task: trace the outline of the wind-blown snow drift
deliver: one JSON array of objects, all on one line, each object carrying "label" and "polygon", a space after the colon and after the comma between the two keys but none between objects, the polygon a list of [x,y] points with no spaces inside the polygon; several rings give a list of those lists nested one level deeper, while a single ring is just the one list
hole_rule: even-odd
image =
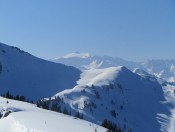
[{"label": "wind-blown snow drift", "polygon": [[[0,114],[2,109],[4,110],[11,109],[12,113],[10,114],[6,117],[0,119],[0,132],[96,132],[94,131],[100,132],[104,132],[108,131],[106,129],[92,123],[78,119],[74,118],[75,117],[68,116],[54,112],[49,111],[38,108],[31,104],[26,103],[17,101],[9,100],[8,98],[8,104],[6,103],[7,99],[0,97]],[[12,111],[16,109],[19,111],[15,112]]]}]

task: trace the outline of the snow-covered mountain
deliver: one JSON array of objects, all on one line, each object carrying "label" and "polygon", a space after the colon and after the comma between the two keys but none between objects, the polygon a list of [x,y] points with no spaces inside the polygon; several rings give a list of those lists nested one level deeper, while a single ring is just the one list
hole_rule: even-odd
[{"label": "snow-covered mountain", "polygon": [[72,66],[77,67],[77,68],[82,70],[94,68],[105,68],[119,66],[127,66],[129,68],[134,68],[139,66],[139,64],[135,62],[129,61],[124,60],[120,58],[115,58],[108,56],[102,56],[104,57],[98,56],[93,56],[88,53],[84,53],[74,52],[76,53],[72,53],[65,55],[65,56],[52,59],[51,60],[51,61],[59,63],[61,63]]},{"label": "snow-covered mountain", "polygon": [[85,70],[81,75],[81,79],[77,82],[77,86],[71,89],[65,90],[56,94],[56,95],[51,98],[44,99],[50,107],[56,103],[61,110],[66,109],[72,115],[76,115],[77,112],[79,115],[83,115],[83,119],[96,123],[101,124],[105,120],[109,120],[115,123],[115,124],[126,132],[131,129],[135,132],[173,132],[172,125],[175,122],[173,112],[174,104],[172,100],[175,99],[173,92],[175,87],[169,83],[152,75],[150,76],[149,74],[142,70],[137,69],[133,72],[126,68],[127,67],[113,67],[102,69],[95,69]]},{"label": "snow-covered mountain", "polygon": [[142,69],[149,73],[154,75],[158,77],[166,79],[166,80],[171,82],[175,82],[175,60],[147,60],[143,62],[137,62],[124,60],[120,58],[116,58],[108,56],[102,56],[104,57],[98,56],[93,56],[87,53],[81,53],[75,52],[77,53],[71,53],[62,57],[56,58],[51,60],[51,61],[59,63],[61,63],[79,68],[81,70],[95,68],[105,68],[119,66],[125,66],[131,70],[133,70],[136,68]]},{"label": "snow-covered mountain", "polygon": [[23,95],[27,98],[32,99],[41,99],[41,98],[50,96],[67,88],[70,88],[76,85],[76,81],[80,78],[80,74],[81,72],[77,69],[73,67],[55,63],[40,59],[31,55],[30,54],[23,51],[18,48],[5,45],[5,44],[0,43],[0,94],[5,93],[8,91],[13,94]]},{"label": "snow-covered mountain", "polygon": [[[72,115],[100,125],[105,121],[110,121],[125,132],[131,131],[136,132],[174,132],[175,116],[175,84],[173,81],[175,73],[175,61],[171,60],[150,60],[143,62],[137,62],[127,61],[119,58],[92,56],[87,53],[72,53],[56,59],[51,62],[37,58],[15,47],[0,44],[0,93],[5,93],[8,91],[14,95],[23,95],[27,98],[37,100],[44,99],[36,104],[40,106],[44,104],[51,109],[60,112]],[[107,130],[96,125],[67,116],[60,114],[39,109],[33,105],[16,101],[10,100],[0,97],[0,117],[6,117],[0,120],[0,131],[7,132],[23,132],[27,131],[42,132],[59,132],[81,131],[96,132],[105,131]],[[66,124],[70,125],[68,127],[64,125]],[[73,67],[72,66],[79,68],[80,70]],[[57,125],[57,123],[62,125]]]},{"label": "snow-covered mountain", "polygon": [[92,123],[85,121],[69,116],[54,112],[53,112],[38,108],[32,104],[7,99],[0,97],[0,132],[107,132],[107,130],[106,129]]},{"label": "snow-covered mountain", "polygon": [[175,60],[148,60],[146,61],[141,63],[141,68],[154,75],[160,78],[163,78],[170,82],[175,82]]}]

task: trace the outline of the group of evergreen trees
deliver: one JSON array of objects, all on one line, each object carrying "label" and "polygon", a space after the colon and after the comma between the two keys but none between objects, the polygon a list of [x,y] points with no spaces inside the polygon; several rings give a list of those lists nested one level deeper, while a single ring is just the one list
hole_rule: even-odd
[{"label": "group of evergreen trees", "polygon": [[[60,104],[63,103],[64,105],[64,103],[63,99],[62,99],[58,97],[55,98],[56,101],[51,101],[51,99],[50,99],[46,101],[42,100],[43,101],[39,101],[36,103],[37,107],[38,107],[49,110],[62,113],[69,115],[71,115],[71,114],[72,113],[68,111],[66,107],[65,107],[62,109]],[[109,120],[105,119],[102,123],[101,125],[106,128],[110,130],[107,132],[123,132],[123,130],[118,126],[114,123]],[[33,101],[29,101],[29,99],[26,100],[25,96],[15,95],[17,96],[12,95],[8,90],[5,94],[1,94],[1,96],[9,99],[18,100],[20,101],[33,103]],[[83,114],[82,114],[78,112],[76,112],[75,115],[72,115],[73,116],[77,118],[83,119]],[[116,119],[116,114],[115,110],[111,110],[113,111],[110,111],[112,116],[114,116]],[[130,130],[129,128],[128,132],[132,132],[131,128]],[[98,94],[96,94],[97,96],[98,98]],[[84,105],[87,106],[89,105]],[[1,118],[1,113],[0,116]]]},{"label": "group of evergreen trees", "polygon": [[118,128],[117,125],[114,123],[110,121],[105,119],[102,123],[102,126],[110,130],[109,132],[122,132],[122,131],[119,126]]},{"label": "group of evergreen trees", "polygon": [[5,94],[1,94],[1,96],[7,98],[7,99],[11,99],[25,102],[33,103],[33,102],[31,99],[30,102],[28,98],[27,100],[26,97],[22,95],[12,95],[8,90]]},{"label": "group of evergreen trees", "polygon": [[73,115],[72,115],[70,111],[67,111],[69,110],[65,107],[61,108],[61,103],[60,105],[61,102],[64,103],[63,101],[64,100],[58,97],[57,98],[56,100],[58,101],[51,101],[51,99],[47,100],[43,101],[45,100],[41,101],[38,101],[36,104],[38,105],[36,106],[44,109],[53,111],[61,113],[68,115],[71,115],[75,117],[78,118],[83,119],[83,114],[82,114],[78,112],[77,112]]},{"label": "group of evergreen trees", "polygon": [[[109,120],[105,119],[102,123],[102,126],[108,129],[108,132],[124,132],[124,130],[120,128],[122,127],[118,126],[114,123]],[[128,132],[132,132],[132,129],[128,129]]]}]

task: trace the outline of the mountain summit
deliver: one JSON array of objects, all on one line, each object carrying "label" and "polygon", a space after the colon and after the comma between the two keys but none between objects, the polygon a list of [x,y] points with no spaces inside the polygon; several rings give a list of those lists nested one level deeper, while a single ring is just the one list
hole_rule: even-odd
[{"label": "mountain summit", "polygon": [[[162,87],[156,79],[144,77],[134,73],[122,65],[118,67],[113,67],[101,69],[94,69],[84,70],[79,81],[77,82],[77,86],[73,87],[72,89],[68,89],[58,93],[54,97],[45,99],[46,103],[51,105],[57,103],[59,108],[65,109],[71,113],[72,115],[76,115],[76,113],[80,113],[80,115],[83,115],[83,119],[99,124],[106,120],[110,120],[116,124],[116,126],[127,132],[131,127],[134,132],[157,132],[161,129],[167,130],[170,122],[170,117],[166,120],[163,118],[166,116],[170,116],[170,111],[167,106],[166,101]],[[165,124],[167,127],[164,127]]]}]

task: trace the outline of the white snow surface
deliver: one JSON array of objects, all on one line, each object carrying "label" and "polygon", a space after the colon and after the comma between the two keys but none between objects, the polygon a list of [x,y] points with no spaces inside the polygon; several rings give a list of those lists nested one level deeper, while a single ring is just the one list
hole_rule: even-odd
[{"label": "white snow surface", "polygon": [[81,79],[76,83],[80,86],[93,86],[91,85],[99,86],[108,85],[114,80],[117,75],[117,71],[119,71],[124,67],[109,67],[111,68],[101,69],[95,69],[85,70],[81,75]]},{"label": "white snow surface", "polygon": [[[112,121],[122,128],[126,132],[127,132],[130,127],[134,132],[174,132],[175,128],[175,83],[173,83],[175,79],[175,60],[148,60],[144,62],[133,62],[107,56],[102,57],[96,56],[92,56],[87,53],[72,53],[52,61],[54,61],[76,67],[82,70],[81,77],[79,80],[80,71],[73,68],[61,64],[57,64],[40,59],[33,56],[16,48],[0,44],[0,92],[5,92],[9,90],[17,94],[27,95],[29,97],[39,98],[49,96],[55,94],[51,99],[47,98],[46,101],[55,102],[58,97],[63,100],[60,103],[62,110],[65,108],[74,115],[78,112],[83,115],[83,119],[100,125],[105,118]],[[69,132],[73,131],[78,132],[94,132],[96,128],[98,132],[107,130],[94,124],[61,114],[40,109],[31,104],[17,101],[9,100],[7,104],[7,99],[0,97],[0,113],[4,114],[7,111],[12,111],[12,113],[6,117],[0,119],[0,132]],[[116,117],[110,113],[115,110]],[[119,65],[121,65],[127,66],[125,67]]]},{"label": "white snow surface", "polygon": [[[106,129],[92,123],[78,119],[77,119],[73,117],[58,113],[49,111],[42,109],[38,108],[32,104],[21,102],[20,101],[8,100],[9,103],[7,105],[7,100],[8,99],[0,97],[0,112],[3,108],[3,110],[11,109],[12,113],[10,114],[6,117],[0,119],[0,132],[95,132],[95,130],[98,132],[104,132],[108,131]],[[18,109],[18,111],[14,112],[13,113],[13,109]]]},{"label": "white snow surface", "polygon": [[[157,77],[165,79],[170,82],[175,82],[175,60],[148,60],[141,62],[128,61],[120,58],[118,58],[107,56],[103,56],[103,57],[95,55],[96,56],[91,55],[87,53],[85,54],[88,54],[87,57],[83,57],[83,53],[71,53],[70,55],[71,57],[61,57],[53,59],[51,61],[59,63],[61,63],[79,68],[81,70],[89,69],[94,68],[104,68],[120,66],[125,66],[131,70],[133,71],[136,68],[142,69],[150,74],[157,76]],[[77,56],[82,56],[82,57],[77,58]],[[75,54],[76,56],[73,55]],[[69,56],[69,54],[67,55]]]},{"label": "white snow surface", "polygon": [[[134,71],[142,74],[140,75],[136,74],[129,70],[125,67],[114,67],[102,69],[92,69],[83,71],[81,75],[81,79],[77,82],[77,86],[71,89],[68,89],[58,93],[50,99],[54,102],[56,97],[62,98],[64,101],[61,105],[62,108],[66,107],[71,113],[73,115],[77,112],[83,114],[84,119],[96,123],[101,124],[104,119],[108,119],[115,123],[127,132],[130,127],[134,132],[173,132],[174,115],[173,104],[174,94],[171,94],[171,101],[169,101],[168,94],[167,90],[174,86],[167,82],[152,75],[150,76],[144,71],[138,69]],[[116,111],[116,117],[112,116],[111,111]],[[171,93],[174,91],[171,89]]]},{"label": "white snow surface", "polygon": [[63,58],[67,58],[65,59],[72,58],[89,58],[90,56],[90,54],[88,53],[82,53],[77,52],[73,53],[70,53],[62,57]]},{"label": "white snow surface", "polygon": [[76,81],[80,78],[80,74],[81,72],[77,69],[73,67],[69,66],[65,66],[64,64],[59,64],[40,59],[30,54],[19,49],[20,48],[13,47],[0,43],[0,84],[1,88],[0,89],[0,93],[5,93],[9,90],[11,94],[16,95],[22,95],[29,99],[38,100],[44,97],[51,96],[56,93],[65,89],[70,88],[76,85]]}]

